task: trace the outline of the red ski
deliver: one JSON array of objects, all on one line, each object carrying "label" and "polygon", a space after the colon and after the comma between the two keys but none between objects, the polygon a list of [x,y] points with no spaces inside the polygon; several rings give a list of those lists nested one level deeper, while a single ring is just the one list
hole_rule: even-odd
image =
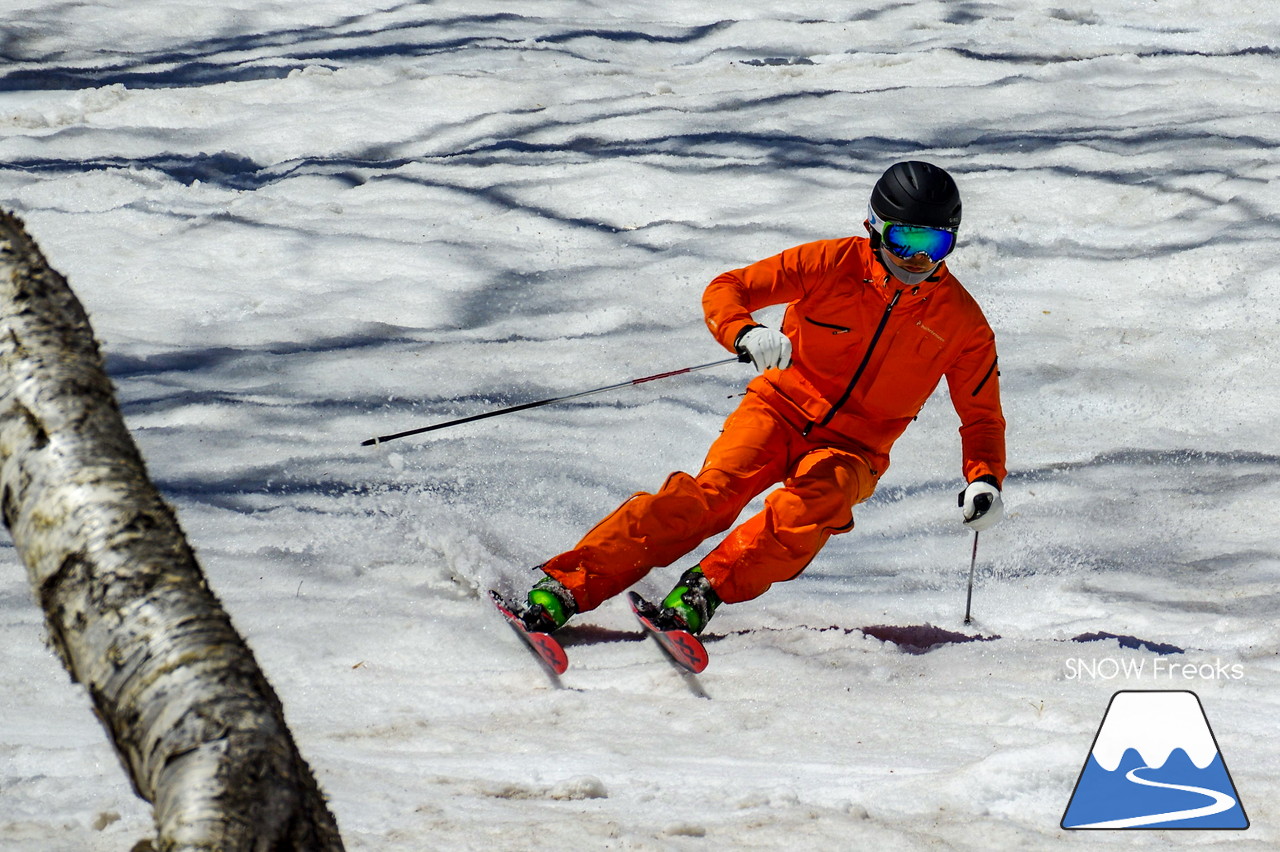
[{"label": "red ski", "polygon": [[709,660],[706,650],[699,639],[692,633],[681,629],[663,630],[653,619],[658,613],[658,607],[634,592],[629,592],[628,596],[632,610],[648,634],[653,637],[673,662],[681,668],[693,673],[700,673],[707,667]]},{"label": "red ski", "polygon": [[559,641],[548,633],[529,630],[521,618],[497,591],[489,590],[496,607],[515,631],[548,669],[556,675],[564,674],[568,666],[568,658]]}]

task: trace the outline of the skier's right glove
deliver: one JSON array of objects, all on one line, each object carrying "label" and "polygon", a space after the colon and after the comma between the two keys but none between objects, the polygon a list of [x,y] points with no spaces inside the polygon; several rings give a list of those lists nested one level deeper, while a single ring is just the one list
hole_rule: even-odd
[{"label": "skier's right glove", "polygon": [[739,334],[735,344],[735,349],[744,360],[750,360],[760,373],[771,368],[786,368],[791,362],[792,344],[788,337],[779,331],[760,325],[747,328]]},{"label": "skier's right glove", "polygon": [[964,525],[978,532],[988,529],[1003,519],[1004,510],[1000,490],[991,476],[980,476],[969,484],[964,491],[960,493],[958,503],[962,511]]}]

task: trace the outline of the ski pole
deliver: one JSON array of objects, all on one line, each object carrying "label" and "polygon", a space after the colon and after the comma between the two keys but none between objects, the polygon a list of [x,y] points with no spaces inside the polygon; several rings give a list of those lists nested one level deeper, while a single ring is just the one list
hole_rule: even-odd
[{"label": "ski pole", "polygon": [[968,625],[972,623],[971,614],[971,607],[978,542],[979,532],[975,530],[974,535],[966,601],[966,606],[964,618],[964,624]]},{"label": "ski pole", "polygon": [[733,363],[737,363],[746,359],[736,357],[705,364],[669,371],[563,396],[525,403],[396,433],[367,439],[360,446],[371,446],[400,438],[539,407],[592,395]]}]

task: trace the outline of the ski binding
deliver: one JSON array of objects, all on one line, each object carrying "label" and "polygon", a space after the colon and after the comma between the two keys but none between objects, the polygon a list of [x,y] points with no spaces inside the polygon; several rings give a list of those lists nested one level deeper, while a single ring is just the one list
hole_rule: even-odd
[{"label": "ski binding", "polygon": [[489,590],[496,607],[513,629],[551,672],[557,675],[563,674],[568,669],[568,658],[559,641],[549,633],[535,631],[531,631],[509,603],[495,590]]},{"label": "ski binding", "polygon": [[664,630],[654,620],[659,612],[659,608],[635,592],[628,592],[629,602],[632,610],[648,634],[655,639],[673,663],[683,669],[695,674],[700,673],[707,667],[709,660],[706,650],[700,640],[693,634],[686,630],[678,629]]}]

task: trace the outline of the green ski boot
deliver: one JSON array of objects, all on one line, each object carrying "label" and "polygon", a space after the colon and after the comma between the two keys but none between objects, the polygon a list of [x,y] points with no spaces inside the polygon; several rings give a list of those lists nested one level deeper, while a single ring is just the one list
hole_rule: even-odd
[{"label": "green ski boot", "polygon": [[703,629],[721,603],[720,599],[704,575],[700,566],[694,566],[683,574],[675,587],[661,603],[662,609],[658,620],[665,626],[669,625],[697,634]]},{"label": "green ski boot", "polygon": [[569,618],[577,612],[577,606],[571,592],[560,582],[549,576],[544,576],[529,592],[527,597],[528,605],[520,614],[529,631],[550,633],[564,625]]}]

